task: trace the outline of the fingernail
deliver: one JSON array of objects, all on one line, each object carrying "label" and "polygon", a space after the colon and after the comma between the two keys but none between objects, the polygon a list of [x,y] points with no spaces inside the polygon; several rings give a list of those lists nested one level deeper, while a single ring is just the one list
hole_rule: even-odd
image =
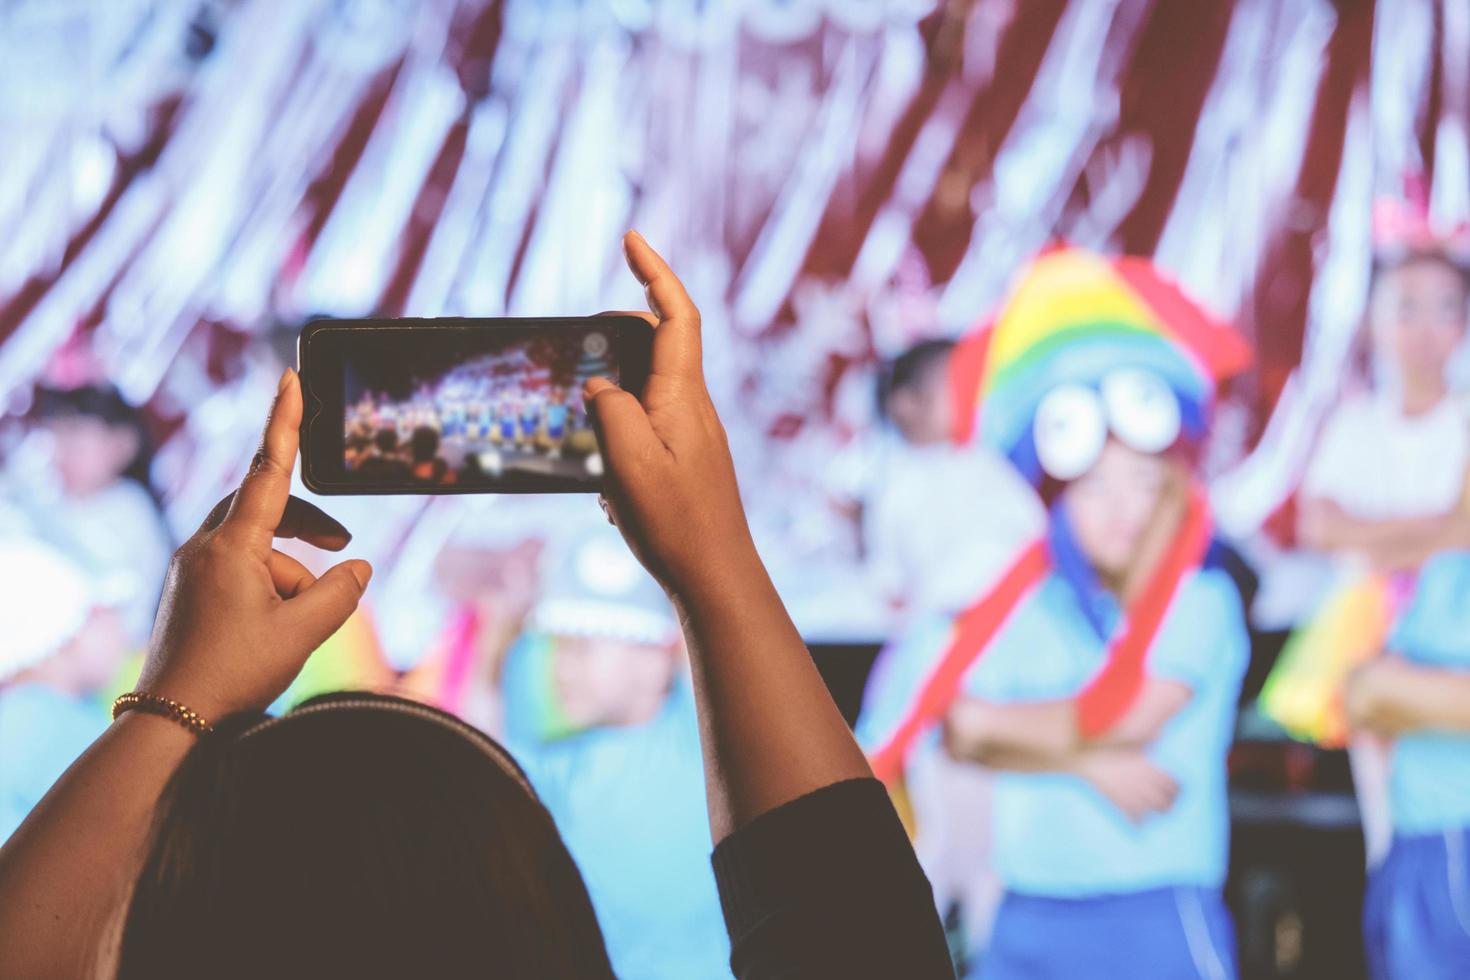
[{"label": "fingernail", "polygon": [[371,565],[364,561],[360,561],[353,564],[352,569],[352,573],[357,580],[360,588],[365,589],[371,580],[373,573],[373,569]]},{"label": "fingernail", "polygon": [[289,366],[284,371],[279,381],[277,394],[278,396],[285,391],[289,384],[293,371]]}]

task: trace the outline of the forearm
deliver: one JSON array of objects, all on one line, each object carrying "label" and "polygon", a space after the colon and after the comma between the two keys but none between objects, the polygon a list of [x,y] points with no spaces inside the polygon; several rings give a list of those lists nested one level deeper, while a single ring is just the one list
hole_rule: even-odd
[{"label": "forearm", "polygon": [[72,978],[94,975],[103,939],[110,939],[140,861],[156,802],[165,784],[196,738],[184,728],[166,719],[132,712],[119,719],[71,766],[0,851],[0,950],[0,978]]},{"label": "forearm", "polygon": [[1029,771],[1058,769],[1068,766],[1085,745],[1078,725],[1075,700],[1007,704],[986,702],[963,724],[964,736],[951,740],[951,750],[957,757],[992,768]]},{"label": "forearm", "polygon": [[963,699],[955,705],[948,720],[947,737],[952,755],[994,768],[1056,770],[1072,764],[1080,755],[1091,749],[1139,749],[1153,741],[1165,725],[1192,697],[1189,687],[1171,679],[1151,678],[1145,681],[1124,715],[1108,730],[1090,735],[1081,729],[1078,699],[997,704],[979,699]]},{"label": "forearm", "polygon": [[712,833],[716,843],[761,814],[825,786],[848,779],[872,776],[870,770],[752,546],[747,553],[727,562],[728,570],[679,595],[677,602],[687,637],[700,723]]},{"label": "forearm", "polygon": [[1303,544],[1322,550],[1366,551],[1376,559],[1387,558],[1403,552],[1428,554],[1448,546],[1465,543],[1452,513],[1423,517],[1370,520],[1348,515],[1339,505],[1327,500],[1304,501],[1297,531]]},{"label": "forearm", "polygon": [[1382,545],[1364,550],[1366,555],[1376,569],[1388,571],[1403,569],[1417,569],[1439,552],[1470,546],[1470,541],[1463,540],[1448,530],[1438,535],[1423,535],[1414,539]]},{"label": "forearm", "polygon": [[1402,671],[1389,680],[1378,684],[1368,697],[1355,702],[1359,707],[1354,721],[1360,726],[1389,736],[1419,730],[1470,732],[1470,674],[1452,670],[1412,667]]}]

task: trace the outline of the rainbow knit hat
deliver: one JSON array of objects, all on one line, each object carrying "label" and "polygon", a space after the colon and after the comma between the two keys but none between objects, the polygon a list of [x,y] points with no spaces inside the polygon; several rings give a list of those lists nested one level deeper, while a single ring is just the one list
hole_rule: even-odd
[{"label": "rainbow knit hat", "polygon": [[1041,473],[1031,432],[1040,401],[1051,391],[1063,384],[1097,385],[1110,372],[1123,368],[1142,369],[1165,381],[1179,401],[1183,437],[1202,437],[1218,383],[1248,367],[1253,354],[1248,343],[1229,326],[1206,313],[1144,258],[1110,258],[1062,244],[1043,252],[1024,270],[992,322],[960,343],[950,364],[956,441],[967,444],[977,433],[985,443],[1010,457],[1028,479],[1039,480]]}]

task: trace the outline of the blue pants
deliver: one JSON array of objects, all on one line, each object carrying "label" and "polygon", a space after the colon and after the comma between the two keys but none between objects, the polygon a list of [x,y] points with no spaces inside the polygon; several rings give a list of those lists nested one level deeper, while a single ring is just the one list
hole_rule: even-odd
[{"label": "blue pants", "polygon": [[1053,898],[1007,893],[1002,900],[978,975],[985,980],[1103,980],[1145,978],[1155,980],[1233,980],[1236,976],[1234,929],[1219,889],[1176,887],[1088,898]]},{"label": "blue pants", "polygon": [[1470,976],[1470,861],[1466,861],[1470,832],[1459,827],[1439,834],[1395,837],[1386,860],[1370,876],[1364,907],[1364,935],[1370,975],[1374,980],[1446,980]]}]

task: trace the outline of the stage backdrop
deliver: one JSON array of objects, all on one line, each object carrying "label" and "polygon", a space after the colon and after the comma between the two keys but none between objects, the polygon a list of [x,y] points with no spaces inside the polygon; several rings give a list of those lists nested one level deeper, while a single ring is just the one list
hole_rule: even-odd
[{"label": "stage backdrop", "polygon": [[[33,385],[108,382],[145,411],[159,448],[151,475],[174,535],[183,537],[242,471],[295,328],[311,314],[460,315],[580,314],[639,305],[642,295],[620,264],[619,234],[635,226],[671,260],[704,310],[710,382],[731,434],[759,541],[804,629],[813,636],[881,634],[882,610],[862,582],[860,534],[850,504],[862,491],[849,463],[874,436],[874,364],[924,336],[957,336],[982,321],[1020,264],[1051,239],[1151,257],[1255,343],[1257,366],[1229,390],[1209,464],[1230,491],[1221,524],[1249,537],[1289,504],[1298,466],[1349,365],[1366,292],[1372,200],[1422,173],[1435,210],[1452,217],[1470,212],[1466,141],[1470,14],[1462,3],[1424,0],[530,0],[109,0],[0,3],[0,400],[12,420],[29,409]],[[391,656],[407,663],[450,606],[434,570],[446,543],[503,542],[536,520],[552,525],[592,501],[402,500],[328,504],[359,531],[359,552],[393,571],[377,588],[380,627]]]}]

